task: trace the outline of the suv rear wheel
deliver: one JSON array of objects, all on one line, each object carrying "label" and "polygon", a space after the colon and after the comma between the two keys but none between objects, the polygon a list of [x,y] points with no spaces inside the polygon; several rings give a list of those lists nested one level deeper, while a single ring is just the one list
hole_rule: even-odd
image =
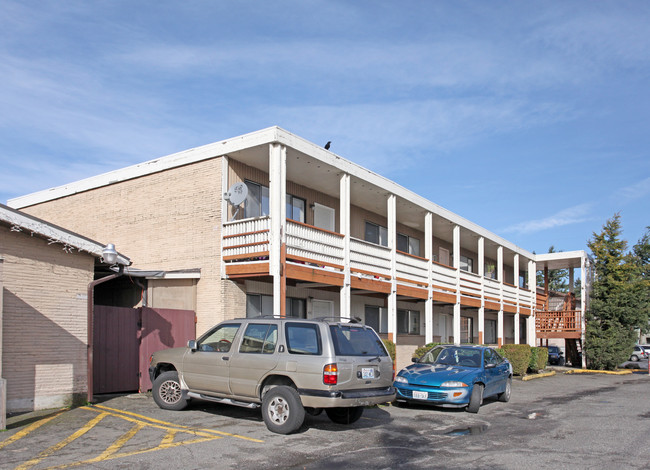
[{"label": "suv rear wheel", "polygon": [[152,394],[155,402],[160,408],[177,411],[186,408],[188,400],[182,396],[183,395],[178,377],[178,373],[175,371],[168,371],[160,374],[154,381],[152,389]]},{"label": "suv rear wheel", "polygon": [[262,402],[262,413],[265,424],[270,431],[280,434],[289,434],[295,432],[302,426],[305,416],[305,411],[298,394],[294,388],[287,386],[275,386],[265,393]]},{"label": "suv rear wheel", "polygon": [[358,406],[360,407],[346,407],[328,408],[325,410],[330,420],[338,424],[351,424],[359,420],[363,413],[364,407]]}]

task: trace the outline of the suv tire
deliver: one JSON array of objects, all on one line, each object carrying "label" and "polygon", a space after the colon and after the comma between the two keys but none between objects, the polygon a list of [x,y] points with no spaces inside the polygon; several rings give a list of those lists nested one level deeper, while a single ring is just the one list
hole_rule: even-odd
[{"label": "suv tire", "polygon": [[157,405],[163,409],[179,411],[187,407],[188,400],[183,395],[178,377],[178,373],[175,371],[168,371],[160,374],[154,381],[152,389],[153,398]]},{"label": "suv tire", "polygon": [[305,417],[305,411],[298,394],[294,388],[287,386],[277,386],[272,388],[263,396],[262,405],[262,413],[263,419],[268,429],[273,432],[280,434],[289,434],[298,430],[303,424]]},{"label": "suv tire", "polygon": [[351,424],[359,420],[363,413],[364,407],[360,406],[358,407],[346,407],[328,408],[325,410],[327,415],[333,423],[342,424]]}]

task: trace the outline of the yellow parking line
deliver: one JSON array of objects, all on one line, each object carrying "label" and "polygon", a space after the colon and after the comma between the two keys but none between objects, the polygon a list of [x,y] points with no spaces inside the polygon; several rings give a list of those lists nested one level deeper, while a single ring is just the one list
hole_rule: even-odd
[{"label": "yellow parking line", "polygon": [[65,439],[43,451],[36,457],[15,468],[17,470],[25,470],[37,464],[45,458],[64,447],[89,431],[110,413],[103,412],[91,420],[84,426],[69,436]]},{"label": "yellow parking line", "polygon": [[53,415],[38,421],[28,426],[24,429],[18,432],[6,440],[0,443],[0,449],[24,437],[36,429],[50,421],[60,415],[62,411]]},{"label": "yellow parking line", "polygon": [[[136,417],[153,423],[157,423],[168,428],[170,427],[179,429],[192,430],[222,435],[223,436],[235,437],[241,439],[248,440],[254,442],[263,443],[264,441],[239,435],[211,429],[198,429],[187,426],[179,425],[172,423],[166,422],[131,412],[111,408],[101,405],[94,405],[94,408],[99,408],[103,410],[110,411],[121,414]],[[93,408],[85,407],[91,409]]]},{"label": "yellow parking line", "polygon": [[146,426],[142,423],[136,423],[133,427],[119,438],[101,454],[97,457],[97,461],[103,460],[115,453],[122,447],[132,438],[133,438],[138,431]]}]

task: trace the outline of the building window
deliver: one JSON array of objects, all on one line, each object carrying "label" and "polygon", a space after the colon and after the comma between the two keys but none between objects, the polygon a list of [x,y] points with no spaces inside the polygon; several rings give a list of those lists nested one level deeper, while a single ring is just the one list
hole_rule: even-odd
[{"label": "building window", "polygon": [[248,188],[248,194],[245,202],[244,211],[244,218],[252,218],[265,216],[269,216],[269,188],[266,186],[246,180],[245,183]]},{"label": "building window", "polygon": [[527,273],[524,271],[520,271],[519,274],[519,287],[524,288],[528,287],[527,286]]},{"label": "building window", "polygon": [[398,334],[407,334],[420,335],[420,311],[410,310],[398,309],[397,314],[397,330]]},{"label": "building window", "polygon": [[365,240],[369,242],[388,247],[388,235],[387,228],[370,222],[365,222]]},{"label": "building window", "polygon": [[473,259],[466,256],[460,255],[460,269],[469,272],[473,272]]},{"label": "building window", "polygon": [[[270,214],[270,204],[269,187],[247,180],[245,182],[248,188],[248,194],[245,202],[244,213],[244,218],[251,218],[267,216]],[[286,194],[286,213],[287,218],[305,223],[305,214],[306,200],[292,195]]]},{"label": "building window", "polygon": [[484,277],[495,280],[497,279],[496,264],[491,262],[485,262],[484,267]]},{"label": "building window", "polygon": [[497,320],[489,320],[485,319],[485,333],[484,344],[497,344]]},{"label": "building window", "polygon": [[286,199],[286,215],[288,219],[294,220],[300,222],[305,223],[305,213],[306,201],[301,198],[287,194]]},{"label": "building window", "polygon": [[381,333],[388,333],[388,326],[387,309],[383,307],[365,305],[365,324],[373,328],[376,332]]},{"label": "building window", "polygon": [[[273,297],[269,295],[255,294],[247,294],[247,302],[246,315],[248,318],[261,316],[262,315],[273,315]],[[287,297],[286,304],[286,317],[306,318],[306,299]]]},{"label": "building window", "polygon": [[461,317],[461,343],[469,344],[473,343],[473,318],[469,317]]},{"label": "building window", "polygon": [[399,233],[397,235],[397,250],[416,256],[420,256],[420,243],[419,239]]}]

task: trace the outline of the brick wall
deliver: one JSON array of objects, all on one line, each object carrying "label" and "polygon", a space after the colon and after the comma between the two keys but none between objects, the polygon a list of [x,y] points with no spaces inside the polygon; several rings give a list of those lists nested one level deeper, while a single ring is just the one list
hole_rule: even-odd
[{"label": "brick wall", "polygon": [[26,212],[94,239],[114,243],[117,249],[131,259],[135,268],[169,270],[201,268],[201,277],[196,286],[197,335],[224,318],[232,318],[231,309],[242,296],[241,290],[230,281],[222,281],[220,277],[221,209],[222,190],[221,185],[222,159],[217,157],[83,192],[22,209]]},{"label": "brick wall", "polygon": [[12,232],[7,226],[0,226],[0,257],[4,257],[3,268],[3,289],[2,373],[7,382],[7,411],[24,411],[69,405],[76,399],[83,399],[87,390],[87,304],[86,300],[87,286],[93,279],[94,258],[88,254],[66,253],[58,243],[50,244],[45,240],[24,232]]}]

